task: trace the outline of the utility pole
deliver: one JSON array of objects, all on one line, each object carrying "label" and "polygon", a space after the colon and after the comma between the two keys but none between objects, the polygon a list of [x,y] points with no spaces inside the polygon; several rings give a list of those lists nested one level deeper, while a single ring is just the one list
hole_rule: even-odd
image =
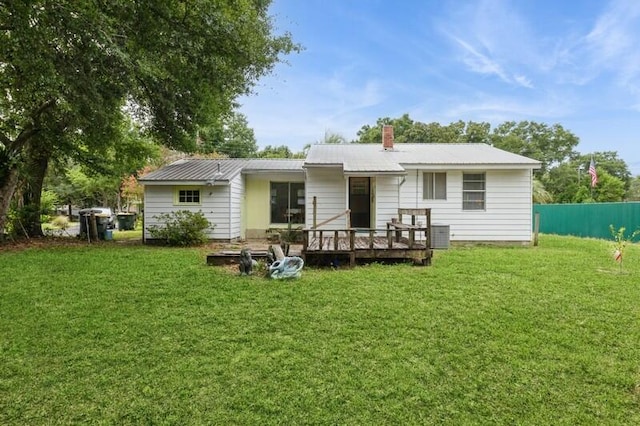
[{"label": "utility pole", "polygon": [[578,185],[580,185],[581,177],[581,173],[583,169],[583,165],[581,164],[580,164],[577,169],[578,173]]}]

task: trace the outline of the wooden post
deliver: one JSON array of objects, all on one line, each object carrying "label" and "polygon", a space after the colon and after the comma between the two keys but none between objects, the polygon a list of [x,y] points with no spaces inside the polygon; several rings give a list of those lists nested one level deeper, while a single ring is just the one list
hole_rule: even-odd
[{"label": "wooden post", "polygon": [[425,223],[426,229],[425,233],[426,243],[426,250],[429,251],[431,250],[431,209],[429,208],[430,209],[426,209],[426,225]]},{"label": "wooden post", "polygon": [[539,229],[540,221],[540,213],[536,211],[534,218],[534,246],[538,246]]},{"label": "wooden post", "polygon": [[369,237],[370,239],[369,244],[369,248],[372,249],[374,248],[374,240],[375,236],[374,235],[375,231],[374,229],[370,229],[369,232]]},{"label": "wooden post", "polygon": [[337,231],[336,229],[334,232],[334,251],[338,251],[339,233],[338,229]]},{"label": "wooden post", "polygon": [[303,253],[307,251],[309,244],[309,231],[305,229],[304,231],[303,229],[303,250],[302,248]]},{"label": "wooden post", "polygon": [[97,222],[95,214],[92,211],[90,214],[89,227],[88,231],[91,239],[96,240],[98,240]]},{"label": "wooden post", "polygon": [[323,232],[321,229],[319,232],[319,250],[322,250],[323,248]]}]

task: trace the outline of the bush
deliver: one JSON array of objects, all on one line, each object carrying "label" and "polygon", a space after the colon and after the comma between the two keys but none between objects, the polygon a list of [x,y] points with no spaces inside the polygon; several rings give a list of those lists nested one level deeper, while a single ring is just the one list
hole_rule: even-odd
[{"label": "bush", "polygon": [[201,211],[196,213],[186,210],[174,211],[176,212],[162,214],[153,217],[164,224],[162,225],[152,225],[147,228],[152,237],[159,240],[165,241],[167,245],[174,246],[185,246],[201,244],[207,241],[208,237],[205,231],[214,227],[205,217]]},{"label": "bush", "polygon": [[51,222],[51,223],[54,227],[62,230],[66,230],[69,226],[69,220],[67,216],[61,215],[57,215]]}]

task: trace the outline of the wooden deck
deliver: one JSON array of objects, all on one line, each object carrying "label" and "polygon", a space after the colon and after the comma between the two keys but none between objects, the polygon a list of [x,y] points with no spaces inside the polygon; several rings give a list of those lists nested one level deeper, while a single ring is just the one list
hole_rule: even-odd
[{"label": "wooden deck", "polygon": [[306,262],[312,264],[328,264],[337,260],[343,263],[348,262],[352,267],[359,261],[365,262],[378,261],[411,261],[418,264],[425,265],[430,265],[432,255],[427,228],[412,226],[406,226],[394,223],[388,225],[387,229],[378,230],[374,229],[362,230],[349,229],[345,230],[303,230],[303,238],[302,255]]}]

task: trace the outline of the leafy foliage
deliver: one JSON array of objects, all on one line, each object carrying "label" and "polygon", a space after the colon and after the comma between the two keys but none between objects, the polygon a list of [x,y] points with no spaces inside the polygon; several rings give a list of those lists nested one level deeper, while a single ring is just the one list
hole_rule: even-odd
[{"label": "leafy foliage", "polygon": [[365,125],[357,132],[357,143],[381,143],[382,139],[382,126],[391,124],[394,128],[394,141],[400,143],[477,143],[481,142],[486,143],[490,141],[489,137],[490,127],[489,123],[479,123],[459,121],[444,125],[437,123],[424,123],[415,121],[410,118],[408,114],[405,114],[399,118],[393,119],[387,117],[378,119],[375,126]]},{"label": "leafy foliage", "polygon": [[533,202],[535,203],[544,204],[551,203],[553,199],[552,195],[547,191],[541,181],[537,179],[533,179]]},{"label": "leafy foliage", "polygon": [[216,153],[224,155],[230,158],[246,158],[255,156],[257,149],[257,144],[253,130],[248,125],[246,117],[240,113],[234,112],[224,117],[219,119],[213,124],[207,127],[200,129],[198,133],[198,152],[203,153]]},{"label": "leafy foliage", "polygon": [[[54,2],[36,0],[28,2],[1,2],[0,7],[0,106],[0,142],[3,148],[0,152],[0,233],[3,229],[10,198],[27,177],[34,193],[41,187],[50,160],[68,160],[95,170],[111,147],[118,146],[125,114],[134,115],[146,133],[167,146],[184,150],[195,148],[195,132],[232,110],[236,97],[250,92],[257,79],[268,73],[283,55],[299,49],[291,40],[289,34],[276,35],[268,11],[269,0],[256,2],[155,0],[136,2],[125,0],[98,2],[86,0],[61,0]],[[31,196],[31,202],[38,204],[38,196]]]},{"label": "leafy foliage", "polygon": [[293,153],[288,147],[284,145],[276,146],[267,145],[264,149],[258,152],[257,155],[260,158],[303,158],[305,154],[301,153]]},{"label": "leafy foliage", "polygon": [[186,246],[202,244],[208,240],[206,230],[213,228],[202,212],[193,212],[186,210],[170,212],[153,217],[163,223],[163,225],[152,225],[147,228],[153,238],[163,241],[168,245],[173,246]]}]

